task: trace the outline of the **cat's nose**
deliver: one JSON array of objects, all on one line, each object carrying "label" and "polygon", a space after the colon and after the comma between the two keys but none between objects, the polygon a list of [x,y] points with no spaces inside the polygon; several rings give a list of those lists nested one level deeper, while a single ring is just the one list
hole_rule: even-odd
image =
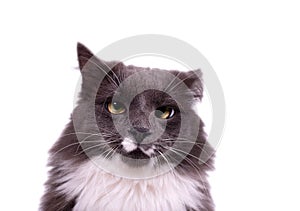
[{"label": "cat's nose", "polygon": [[144,127],[133,127],[133,129],[141,133],[148,133],[149,131],[149,129]]},{"label": "cat's nose", "polygon": [[139,143],[143,141],[144,139],[145,138],[151,134],[151,131],[150,133],[148,128],[140,127],[135,127],[131,129],[130,128],[129,132],[135,139],[137,143]]}]

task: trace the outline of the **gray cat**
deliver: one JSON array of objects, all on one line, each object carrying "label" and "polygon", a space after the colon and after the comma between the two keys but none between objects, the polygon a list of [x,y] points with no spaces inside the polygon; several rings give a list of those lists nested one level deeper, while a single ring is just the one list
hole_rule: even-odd
[{"label": "gray cat", "polygon": [[206,140],[206,135],[203,129],[204,125],[192,107],[202,99],[203,89],[200,70],[185,72],[137,67],[131,65],[127,66],[120,62],[106,62],[99,59],[82,44],[78,43],[77,47],[79,66],[82,76],[82,84],[77,105],[72,113],[70,122],[66,127],[59,139],[50,150],[49,164],[51,168],[46,186],[46,191],[41,201],[40,210],[49,211],[65,211],[69,210],[80,211],[88,210],[115,211],[121,210],[132,211],[154,210],[169,211],[191,210],[214,211],[214,205],[210,194],[206,171],[213,170],[214,151]]}]

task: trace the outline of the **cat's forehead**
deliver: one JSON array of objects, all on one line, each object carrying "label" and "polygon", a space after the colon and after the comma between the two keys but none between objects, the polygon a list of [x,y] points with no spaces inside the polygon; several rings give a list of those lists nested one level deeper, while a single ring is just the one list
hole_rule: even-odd
[{"label": "cat's forehead", "polygon": [[127,67],[125,71],[123,68],[122,72],[116,72],[118,79],[120,83],[115,92],[120,93],[137,95],[135,94],[141,93],[147,90],[153,90],[148,92],[147,91],[147,95],[159,96],[166,92],[167,87],[172,85],[172,81],[176,80],[175,76],[166,70],[157,69],[153,68],[148,68],[136,67],[131,65]]},{"label": "cat's forehead", "polygon": [[152,87],[158,89],[162,89],[166,87],[170,82],[175,80],[175,75],[171,73],[171,71],[155,68],[144,67],[140,67],[132,65],[128,65],[128,66],[123,65],[122,68],[118,67],[118,68],[112,70],[116,75],[118,80],[123,83],[120,85],[125,88],[132,88],[132,89],[140,87]]},{"label": "cat's forehead", "polygon": [[155,104],[165,104],[163,103],[170,104],[185,104],[188,106],[189,102],[193,102],[193,92],[185,85],[186,77],[183,72],[172,70],[167,70],[155,68],[143,67],[139,67],[131,65],[126,66],[122,62],[113,67],[102,82],[98,90],[97,98],[102,99],[112,98],[119,99],[123,102],[130,104],[135,99],[146,102],[151,102]]},{"label": "cat's forehead", "polygon": [[[122,102],[137,102],[142,103],[140,102],[150,103],[156,105],[164,104],[169,105],[173,105],[177,104],[177,101],[180,101],[187,97],[186,93],[187,89],[181,87],[180,85],[184,85],[180,79],[176,77],[175,71],[171,72],[171,71],[155,68],[146,68],[130,65],[123,69],[119,69],[114,72],[119,79],[120,83],[118,87],[113,91],[115,99],[121,99]],[[182,96],[183,93],[185,93],[183,97]]]},{"label": "cat's forehead", "polygon": [[124,79],[135,74],[141,74],[141,72],[145,73],[145,77],[148,74],[157,75],[155,74],[160,75],[164,72],[169,72],[169,70],[160,69],[156,68],[145,67],[141,67],[133,65],[125,65],[122,63],[115,65],[112,69],[112,71],[122,79]]}]

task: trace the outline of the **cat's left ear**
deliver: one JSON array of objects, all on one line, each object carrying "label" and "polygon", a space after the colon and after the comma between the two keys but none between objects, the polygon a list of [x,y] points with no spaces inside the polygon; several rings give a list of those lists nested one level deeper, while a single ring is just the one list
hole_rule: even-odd
[{"label": "cat's left ear", "polygon": [[194,94],[194,97],[199,99],[201,100],[203,96],[203,90],[202,75],[202,71],[199,69],[195,69],[197,70],[194,70],[183,73],[180,74],[179,77],[186,85]]}]

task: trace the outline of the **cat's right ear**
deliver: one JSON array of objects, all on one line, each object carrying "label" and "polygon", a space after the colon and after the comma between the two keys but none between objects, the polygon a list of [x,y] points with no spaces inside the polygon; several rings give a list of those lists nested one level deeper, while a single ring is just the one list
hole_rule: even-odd
[{"label": "cat's right ear", "polygon": [[84,69],[84,67],[89,60],[93,57],[94,57],[94,55],[87,47],[82,44],[83,43],[78,42],[77,45],[77,55],[79,64],[79,68],[82,73]]},{"label": "cat's right ear", "polygon": [[[77,53],[79,65],[79,68],[81,72],[83,75],[89,74],[97,74],[100,78],[99,74],[106,74],[111,70],[109,64],[106,62],[102,60],[101,60],[95,55],[86,47],[82,44],[78,42],[77,45]],[[92,77],[96,77],[95,75]]]}]

